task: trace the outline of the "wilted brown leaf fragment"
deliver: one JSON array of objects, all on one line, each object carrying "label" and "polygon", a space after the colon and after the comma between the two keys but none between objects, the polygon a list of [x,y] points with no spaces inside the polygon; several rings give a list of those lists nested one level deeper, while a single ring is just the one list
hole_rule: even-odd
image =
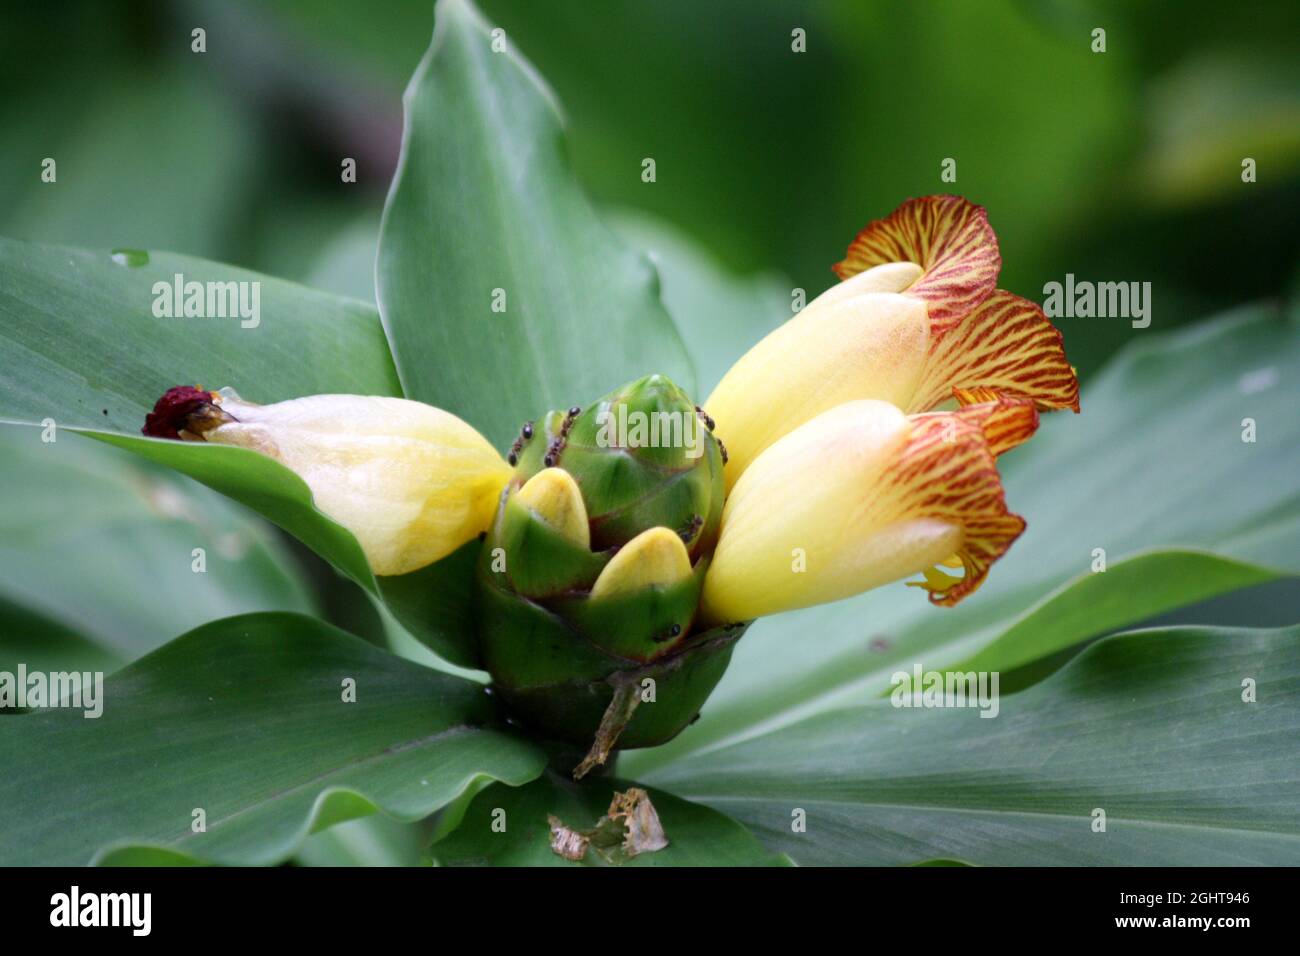
[{"label": "wilted brown leaf fragment", "polygon": [[629,857],[645,852],[654,852],[666,847],[668,842],[657,813],[646,791],[640,788],[632,788],[627,791],[614,793],[607,815],[609,819],[622,822],[626,832],[622,847]]},{"label": "wilted brown leaf fragment", "polygon": [[591,847],[608,863],[619,864],[641,854],[665,849],[669,843],[648,793],[642,788],[631,788],[626,791],[614,793],[609,809],[590,830],[580,831],[567,826],[554,815],[548,817],[551,833],[551,848],[557,855],[572,861],[581,861]]},{"label": "wilted brown leaf fragment", "polygon": [[551,849],[558,855],[571,861],[579,861],[585,856],[589,843],[589,839],[581,833],[568,827],[554,815],[548,815],[548,821],[551,832]]}]

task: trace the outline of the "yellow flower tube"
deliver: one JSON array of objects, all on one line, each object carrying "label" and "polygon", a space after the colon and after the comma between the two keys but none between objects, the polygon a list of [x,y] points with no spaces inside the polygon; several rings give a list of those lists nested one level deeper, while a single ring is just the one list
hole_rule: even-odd
[{"label": "yellow flower tube", "polygon": [[865,399],[885,400],[910,413],[928,411],[954,399],[964,405],[973,389],[991,389],[999,395],[1030,399],[1039,409],[1078,408],[1078,383],[1064,355],[1061,336],[1036,304],[995,288],[1001,261],[997,241],[983,209],[956,196],[932,196],[907,202],[887,218],[873,222],[857,236],[836,271],[844,279],[752,348],[729,371],[704,404],[730,454],[725,476],[729,489],[764,449],[794,428],[841,403]]},{"label": "yellow flower tube", "polygon": [[866,292],[824,304],[815,303],[767,336],[735,363],[705,405],[729,454],[725,474],[730,488],[763,450],[808,419],[852,399],[870,397],[905,406],[919,387],[928,349],[929,331],[924,303],[916,299],[890,292]]},{"label": "yellow flower tube", "polygon": [[247,448],[272,457],[299,475],[311,490],[316,507],[355,535],[376,575],[400,575],[438,561],[487,528],[511,469],[484,437],[458,417],[434,407],[399,398],[344,395],[317,395],[266,405],[245,402],[232,393],[207,393],[181,386],[162,396],[143,432],[158,437],[184,438]]},{"label": "yellow flower tube", "polygon": [[[703,608],[708,621],[736,621],[836,600],[924,571],[932,602],[951,606],[979,587],[992,564],[1024,529],[1023,519],[1007,511],[994,456],[1026,439],[1037,426],[1037,412],[1029,400],[999,399],[948,412],[908,415],[889,403],[873,400],[850,401],[814,418],[768,447],[739,478],[726,504],[718,546],[704,583]],[[963,577],[930,570],[954,557],[965,568]]]}]

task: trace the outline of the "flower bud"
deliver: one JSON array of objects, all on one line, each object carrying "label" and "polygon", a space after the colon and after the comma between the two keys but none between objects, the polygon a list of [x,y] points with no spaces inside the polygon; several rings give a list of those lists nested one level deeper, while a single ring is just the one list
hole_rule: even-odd
[{"label": "flower bud", "polygon": [[[888,403],[865,400],[843,404],[789,433],[764,451],[740,478],[727,501],[719,544],[702,595],[706,619],[716,621],[742,620],[838,600],[922,571],[933,602],[951,606],[976,589],[1025,526],[1022,518],[1007,511],[994,457],[1028,438],[1037,426],[1038,414],[1029,400],[995,400],[954,411],[909,416]],[[966,571],[961,578],[930,570],[937,564],[952,565],[954,558]]]},{"label": "flower bud", "polygon": [[166,392],[146,420],[145,435],[203,441],[246,448],[272,457],[296,473],[310,488],[316,508],[354,534],[376,575],[401,575],[435,562],[482,532],[489,524],[510,469],[484,437],[456,416],[428,405],[397,398],[323,394],[263,406],[246,402],[230,391],[214,393],[181,387]]},{"label": "flower bud", "polygon": [[729,489],[766,447],[808,420],[849,400],[876,398],[905,408],[920,383],[927,356],[930,331],[924,302],[893,292],[867,292],[815,302],[771,333],[734,364],[705,404],[728,448],[727,482]]},{"label": "flower bud", "polygon": [[643,532],[618,551],[610,562],[602,571],[592,588],[591,594],[594,599],[634,593],[650,587],[667,588],[684,581],[691,576],[691,564],[685,547],[679,535],[661,526]]},{"label": "flower bud", "polygon": [[723,504],[722,451],[704,419],[684,392],[665,376],[651,375],[617,389],[585,409],[574,406],[564,411],[554,411],[525,426],[511,454],[516,460],[518,477],[526,480],[544,468],[562,465],[580,486],[590,520],[591,548],[600,551],[623,545],[648,528],[662,526],[681,533],[693,560],[713,546]]},{"label": "flower bud", "polygon": [[478,565],[480,649],[498,695],[518,718],[550,737],[593,747],[586,768],[602,761],[612,747],[649,746],[671,738],[693,719],[722,672],[743,626],[710,630],[694,627],[699,599],[722,512],[722,452],[694,405],[678,387],[663,376],[650,376],[620,388],[588,407],[551,412],[524,426],[510,454],[517,467],[501,498]]},{"label": "flower bud", "polygon": [[566,538],[582,549],[588,549],[590,542],[589,521],[582,495],[576,483],[568,473],[558,468],[548,468],[535,475],[524,484],[518,493],[517,501],[529,509],[540,520],[557,533]]}]

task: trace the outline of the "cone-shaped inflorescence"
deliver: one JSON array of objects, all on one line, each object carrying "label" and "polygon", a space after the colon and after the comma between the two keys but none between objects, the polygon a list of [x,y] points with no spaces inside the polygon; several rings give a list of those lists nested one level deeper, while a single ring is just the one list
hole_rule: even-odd
[{"label": "cone-shaped inflorescence", "polygon": [[710,432],[708,421],[676,384],[661,376],[649,376],[614,391],[591,406],[553,411],[524,426],[508,457],[516,471],[501,496],[496,518],[485,540],[479,565],[481,650],[497,692],[519,719],[548,737],[591,748],[579,774],[602,762],[613,747],[644,747],[665,742],[690,723],[721,676],[743,627],[694,630],[702,583],[717,537],[724,497],[722,446]]}]

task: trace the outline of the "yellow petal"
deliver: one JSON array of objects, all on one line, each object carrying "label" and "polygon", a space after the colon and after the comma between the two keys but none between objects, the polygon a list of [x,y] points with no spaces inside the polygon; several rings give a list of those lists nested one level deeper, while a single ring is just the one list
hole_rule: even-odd
[{"label": "yellow petal", "polygon": [[484,530],[490,522],[500,492],[512,470],[483,436],[456,416],[431,406],[398,398],[339,395],[318,395],[259,407],[227,396],[220,407],[237,420],[207,431],[206,440],[253,449],[278,460],[299,475],[310,488],[316,507],[355,535],[375,574],[402,575],[439,560]]},{"label": "yellow petal", "polygon": [[829,288],[808,305],[806,309],[821,307],[869,292],[905,292],[924,272],[921,266],[911,262],[891,262],[875,266],[848,278]]},{"label": "yellow petal", "polygon": [[535,515],[557,532],[584,548],[590,548],[590,531],[587,511],[578,485],[569,473],[557,466],[539,472],[526,482],[517,494],[517,501],[532,510]]},{"label": "yellow petal", "polygon": [[640,590],[652,586],[670,586],[691,576],[691,565],[687,550],[679,535],[666,527],[655,527],[642,532],[620,549],[600,573],[591,591],[593,599]]},{"label": "yellow petal", "polygon": [[704,405],[716,424],[715,433],[726,446],[730,458],[725,472],[729,489],[766,447],[807,421],[847,401],[878,398],[906,408],[920,379],[928,351],[929,325],[923,301],[899,293],[867,292],[821,304],[821,299],[763,339],[731,368]]},{"label": "yellow petal", "polygon": [[737,482],[724,509],[720,540],[704,584],[704,616],[713,621],[735,621],[836,600],[914,574],[956,555],[966,569],[964,577],[933,581],[935,603],[953,604],[974,590],[1024,526],[1022,519],[1007,512],[998,475],[981,423],[996,418],[1001,431],[1004,416],[1034,416],[1032,404],[1013,405],[996,417],[939,413],[910,417],[888,403],[867,400],[846,403],[809,422],[766,449]]},{"label": "yellow petal", "polygon": [[984,209],[958,196],[932,195],[906,201],[886,218],[871,222],[857,235],[847,250],[845,259],[832,268],[844,280],[884,263],[909,262],[923,266],[925,273],[909,286],[907,294],[925,300],[935,336],[940,337],[994,292],[1001,264],[997,240]]}]

